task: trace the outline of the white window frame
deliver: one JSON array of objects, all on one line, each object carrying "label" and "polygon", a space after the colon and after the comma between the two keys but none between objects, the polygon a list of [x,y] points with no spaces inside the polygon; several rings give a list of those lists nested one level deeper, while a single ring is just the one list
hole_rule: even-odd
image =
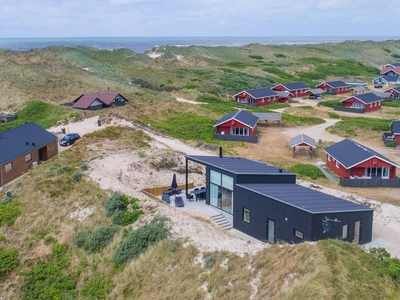
[{"label": "white window frame", "polygon": [[25,162],[31,161],[32,159],[32,153],[28,153],[30,154],[26,154],[25,157]]},{"label": "white window frame", "polygon": [[5,165],[5,172],[8,172],[13,170],[13,166],[11,161],[10,163],[9,163]]},{"label": "white window frame", "polygon": [[343,240],[348,238],[348,234],[349,224],[345,224],[344,226],[343,224],[342,231],[342,238]]},{"label": "white window frame", "polygon": [[304,239],[304,233],[302,231],[295,229],[294,230],[294,235],[299,238],[302,239]]},{"label": "white window frame", "polygon": [[339,168],[339,164],[337,160],[336,163],[336,168]]},{"label": "white window frame", "polygon": [[250,223],[251,221],[251,211],[249,209],[243,208],[243,221],[248,222],[246,223]]},{"label": "white window frame", "polygon": [[331,161],[331,157],[328,153],[327,158],[329,162]]}]

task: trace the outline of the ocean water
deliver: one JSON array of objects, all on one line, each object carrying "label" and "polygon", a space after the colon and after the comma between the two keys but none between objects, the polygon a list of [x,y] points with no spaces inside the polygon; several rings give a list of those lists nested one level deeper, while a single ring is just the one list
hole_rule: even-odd
[{"label": "ocean water", "polygon": [[127,48],[132,50],[137,53],[141,53],[159,46],[179,46],[183,47],[192,46],[209,46],[213,47],[220,46],[225,46],[229,47],[242,46],[253,43],[257,43],[265,45],[297,45],[310,44],[333,43],[339,43],[348,40],[352,40],[365,41],[370,40],[374,41],[395,40],[400,39],[400,37],[390,36],[375,37],[371,36],[358,37],[354,36],[344,36],[342,37],[83,37],[61,38],[0,38],[0,48],[18,51],[27,51],[33,48],[42,48],[50,46],[63,46],[67,47],[74,46],[87,46],[104,50],[108,50],[122,48]]}]

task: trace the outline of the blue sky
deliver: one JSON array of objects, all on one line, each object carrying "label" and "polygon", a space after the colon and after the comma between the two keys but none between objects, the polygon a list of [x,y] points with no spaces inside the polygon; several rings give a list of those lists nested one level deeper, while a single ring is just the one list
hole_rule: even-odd
[{"label": "blue sky", "polygon": [[379,1],[365,0],[201,0],[74,0],[67,1],[57,0],[0,0],[0,37],[74,37],[143,36],[392,36],[398,33],[393,29],[399,27],[400,21],[397,17],[391,18],[387,16],[396,16],[400,11],[400,5],[394,0]]}]

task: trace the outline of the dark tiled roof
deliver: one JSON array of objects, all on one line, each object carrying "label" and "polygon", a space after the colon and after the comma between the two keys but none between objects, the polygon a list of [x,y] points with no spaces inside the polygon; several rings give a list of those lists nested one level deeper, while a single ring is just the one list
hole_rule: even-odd
[{"label": "dark tiled roof", "polygon": [[230,120],[235,120],[251,128],[255,128],[254,127],[257,123],[259,119],[258,117],[246,111],[242,110],[238,110],[221,118],[214,126],[215,127],[220,125]]},{"label": "dark tiled roof", "polygon": [[290,140],[290,146],[293,147],[303,143],[305,143],[310,146],[314,148],[316,148],[316,143],[314,139],[304,134],[300,134],[300,135],[293,137]]},{"label": "dark tiled roof", "polygon": [[[348,85],[345,82],[341,81],[328,81],[330,82],[325,82],[325,83],[333,88],[345,87]],[[323,84],[322,82],[321,84],[317,86],[317,87]]]},{"label": "dark tiled roof", "polygon": [[395,82],[399,81],[399,76],[383,75],[380,76],[380,77],[388,82]]},{"label": "dark tiled roof", "polygon": [[32,151],[32,150],[40,148],[49,143],[57,139],[57,137],[40,126],[35,123],[31,122],[9,130],[0,133],[0,164],[6,163],[16,158]]},{"label": "dark tiled roof", "polygon": [[267,97],[271,96],[275,96],[277,95],[276,92],[269,88],[265,87],[265,88],[252,89],[243,91],[233,96],[236,96],[244,92],[248,93],[250,95],[255,99]]},{"label": "dark tiled roof", "polygon": [[[295,90],[304,89],[308,89],[309,87],[305,84],[302,82],[291,82],[287,83],[279,84],[285,87],[289,90]],[[279,86],[278,84],[277,86]]]},{"label": "dark tiled roof", "polygon": [[295,184],[238,184],[238,186],[262,195],[311,213],[335,213],[344,212],[367,211],[373,211],[373,209],[330,195],[314,190]]},{"label": "dark tiled roof", "polygon": [[381,97],[372,92],[367,92],[369,93],[359,94],[355,95],[342,100],[340,101],[342,102],[349,99],[353,98],[353,97],[358,99],[365,104],[369,104],[371,103],[378,102],[382,101]]},{"label": "dark tiled roof", "polygon": [[127,101],[123,96],[117,93],[110,92],[106,91],[101,91],[103,92],[95,92],[82,95],[79,97],[77,99],[72,107],[74,108],[78,108],[85,109],[87,108],[97,99],[102,102],[106,105],[110,105],[113,100],[119,95],[125,99]]},{"label": "dark tiled roof", "polygon": [[391,122],[390,126],[393,127],[393,131],[395,135],[400,135],[400,120],[395,120]]},{"label": "dark tiled roof", "polygon": [[388,163],[394,166],[399,167],[396,163],[387,158],[375,151],[352,140],[348,139],[345,139],[328,147],[324,149],[325,152],[339,162],[343,166],[348,169],[363,162],[371,159],[375,157]]},{"label": "dark tiled roof", "polygon": [[[247,174],[268,175],[268,174],[283,175],[293,174],[293,173],[271,166],[263,162],[253,160],[249,160],[245,158],[225,156],[221,157],[217,156],[195,156],[185,155],[188,159],[201,164],[206,165],[212,166],[229,172],[235,174],[239,174],[243,175]],[[279,171],[282,170],[282,172]]]}]

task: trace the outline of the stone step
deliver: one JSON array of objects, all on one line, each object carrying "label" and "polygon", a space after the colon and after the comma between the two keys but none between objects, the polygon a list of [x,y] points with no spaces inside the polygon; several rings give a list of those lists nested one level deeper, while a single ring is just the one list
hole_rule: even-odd
[{"label": "stone step", "polygon": [[231,228],[232,228],[232,226],[228,220],[227,220],[223,214],[219,214],[217,215],[211,216],[211,218],[217,226],[221,227],[222,229],[227,230]]}]

